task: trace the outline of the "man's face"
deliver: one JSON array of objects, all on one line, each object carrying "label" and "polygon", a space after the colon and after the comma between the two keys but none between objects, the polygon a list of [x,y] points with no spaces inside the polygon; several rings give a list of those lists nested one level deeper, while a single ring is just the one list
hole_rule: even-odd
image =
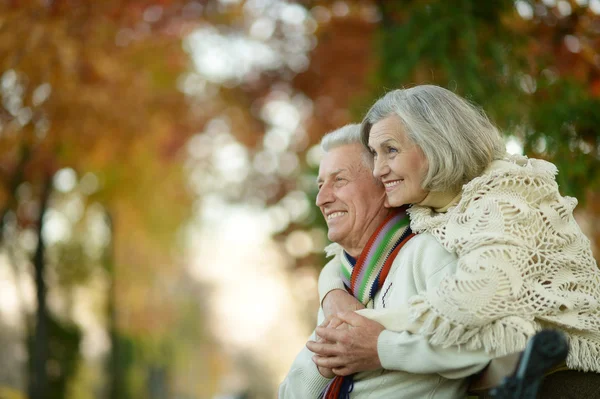
[{"label": "man's face", "polygon": [[363,148],[359,143],[340,146],[327,152],[321,160],[318,177],[319,191],[316,200],[316,204],[320,209],[328,226],[328,237],[331,241],[339,243],[350,255],[357,256],[361,252],[371,235],[383,221],[389,212],[384,207],[385,193],[383,185],[375,180],[370,169],[365,165]]}]

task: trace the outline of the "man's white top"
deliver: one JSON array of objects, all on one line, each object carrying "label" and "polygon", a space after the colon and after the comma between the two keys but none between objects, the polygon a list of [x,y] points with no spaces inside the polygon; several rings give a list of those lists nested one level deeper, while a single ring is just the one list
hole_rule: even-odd
[{"label": "man's white top", "polygon": [[[484,351],[469,351],[456,347],[441,348],[430,345],[424,337],[406,331],[400,332],[385,330],[378,337],[378,353],[383,369],[354,374],[354,387],[350,395],[352,399],[373,398],[381,399],[390,398],[435,398],[446,399],[466,397],[467,383],[465,378],[483,369],[491,359]],[[373,309],[363,314],[367,317],[377,320],[373,315],[385,316],[385,309],[400,309],[405,307],[411,297],[435,286],[448,274],[455,273],[457,260],[455,256],[444,249],[432,235],[424,233],[412,238],[400,251],[394,262],[382,288],[367,306]],[[288,374],[279,389],[279,399],[306,399],[317,398],[330,380],[321,376],[312,360],[313,353],[304,347],[294,361]],[[318,310],[318,325],[324,320],[322,309]],[[310,339],[315,340],[314,331]]]}]

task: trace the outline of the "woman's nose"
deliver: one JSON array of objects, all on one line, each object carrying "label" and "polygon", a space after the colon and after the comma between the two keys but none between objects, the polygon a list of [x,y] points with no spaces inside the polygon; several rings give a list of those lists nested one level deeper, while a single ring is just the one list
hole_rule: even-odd
[{"label": "woman's nose", "polygon": [[374,161],[373,168],[373,174],[375,178],[380,179],[388,173],[389,173],[389,168],[386,162],[382,160],[376,158]]}]

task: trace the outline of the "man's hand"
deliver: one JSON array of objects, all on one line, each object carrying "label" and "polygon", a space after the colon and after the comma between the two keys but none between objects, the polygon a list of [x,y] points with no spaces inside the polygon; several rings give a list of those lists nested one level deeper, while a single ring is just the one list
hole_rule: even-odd
[{"label": "man's hand", "polygon": [[379,334],[385,329],[382,325],[357,314],[353,312],[347,312],[338,315],[331,320],[330,325],[337,325],[337,328],[319,326],[316,330],[317,336],[322,340],[306,342],[308,349],[315,353],[313,360],[319,369],[323,368],[330,369],[337,375],[344,376],[358,372],[379,369],[381,365],[377,350],[377,342]]},{"label": "man's hand", "polygon": [[328,368],[322,367],[317,365],[317,368],[320,374],[324,377],[330,379],[335,377],[336,375],[333,371],[333,370]]},{"label": "man's hand", "polygon": [[365,306],[352,295],[347,292],[347,291],[339,289],[335,289],[327,293],[322,302],[322,307],[326,322],[339,313],[353,311],[365,308]]}]

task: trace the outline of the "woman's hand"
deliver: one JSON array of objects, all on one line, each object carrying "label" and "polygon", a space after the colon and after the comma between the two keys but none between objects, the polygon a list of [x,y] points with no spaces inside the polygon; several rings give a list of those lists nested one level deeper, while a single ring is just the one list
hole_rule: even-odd
[{"label": "woman's hand", "polygon": [[[314,355],[313,360],[317,367],[319,372],[323,377],[328,378],[334,378],[336,375],[331,368],[322,367],[317,364],[317,362],[320,357],[319,355]],[[319,327],[330,328],[342,328],[342,323],[340,319],[332,316],[331,320],[327,320],[322,323]],[[322,344],[329,344],[333,343],[322,338],[318,336],[317,337],[315,342]]]},{"label": "woman's hand", "polygon": [[[318,327],[337,329],[344,328],[340,319],[336,317],[339,314],[345,313],[350,311],[354,311],[365,308],[365,306],[353,296],[344,290],[338,289],[334,289],[325,296],[322,303],[322,307],[325,318],[323,323]],[[321,375],[326,378],[332,378],[336,376],[332,369],[316,365]],[[334,343],[323,339],[318,336],[315,342],[323,344],[330,344]],[[322,356],[316,355],[312,358],[315,362]]]},{"label": "woman's hand", "polygon": [[373,370],[381,368],[377,345],[379,335],[384,329],[383,325],[352,312],[347,312],[334,317],[327,327],[322,325],[316,328],[317,341],[309,341],[306,345],[308,349],[314,353],[313,361],[319,369],[331,370],[335,375],[346,376],[357,372]]}]

